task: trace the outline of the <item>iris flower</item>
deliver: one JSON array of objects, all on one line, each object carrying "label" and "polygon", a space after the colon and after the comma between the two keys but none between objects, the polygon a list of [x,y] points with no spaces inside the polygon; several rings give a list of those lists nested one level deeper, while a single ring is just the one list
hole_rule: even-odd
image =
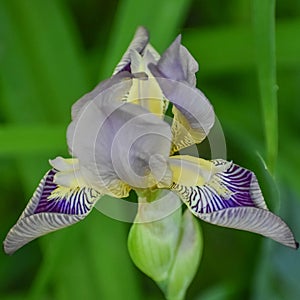
[{"label": "iris flower", "polygon": [[[149,43],[149,36],[145,28],[139,27],[130,45],[110,78],[100,83],[95,89],[78,100],[72,107],[72,120],[67,130],[67,142],[72,158],[58,157],[50,161],[51,168],[44,176],[21,216],[9,232],[4,242],[5,253],[11,254],[30,241],[45,234],[73,224],[85,218],[91,211],[99,199],[105,194],[118,198],[127,197],[132,189],[139,193],[147,190],[166,189],[177,194],[195,216],[204,221],[221,226],[250,231],[263,235],[292,248],[297,248],[298,244],[288,226],[277,216],[268,210],[256,177],[253,172],[224,159],[208,160],[187,155],[180,155],[180,150],[203,141],[214,124],[215,117],[213,107],[205,96],[196,86],[195,74],[198,70],[198,64],[186,48],[181,43],[181,36],[177,37],[161,57]],[[173,119],[170,125],[165,119],[168,104],[172,104]]]}]

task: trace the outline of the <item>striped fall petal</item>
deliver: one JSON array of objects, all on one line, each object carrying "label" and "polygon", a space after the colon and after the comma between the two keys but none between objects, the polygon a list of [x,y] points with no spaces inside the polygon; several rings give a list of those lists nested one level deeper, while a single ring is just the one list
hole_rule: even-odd
[{"label": "striped fall petal", "polygon": [[92,188],[82,187],[69,188],[60,186],[54,183],[54,176],[59,172],[55,169],[50,169],[45,175],[41,181],[25,209],[15,225],[10,230],[4,242],[4,251],[8,254],[12,254],[24,245],[36,238],[51,232],[71,225],[85,218],[89,213],[101,195]]},{"label": "striped fall petal", "polygon": [[[172,186],[171,189],[181,196],[182,200],[186,203],[191,212],[199,218],[207,222],[220,226],[244,230],[260,234],[292,248],[298,248],[298,244],[295,240],[292,232],[283,220],[268,210],[255,175],[254,173],[233,163],[229,163],[223,160],[212,160],[211,165],[210,176],[204,184],[191,186],[175,182]],[[221,165],[226,166],[225,170],[215,173],[214,168]],[[183,170],[183,175],[186,175]]]}]

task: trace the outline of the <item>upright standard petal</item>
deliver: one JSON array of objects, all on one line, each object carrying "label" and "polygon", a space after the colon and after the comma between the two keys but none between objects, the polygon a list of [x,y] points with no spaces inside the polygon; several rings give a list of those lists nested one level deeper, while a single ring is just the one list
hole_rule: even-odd
[{"label": "upright standard petal", "polygon": [[133,84],[129,94],[126,100],[129,103],[133,103],[139,105],[163,120],[168,104],[167,100],[162,93],[155,79],[155,78],[148,77],[146,78],[137,78],[133,79]]},{"label": "upright standard petal", "polygon": [[179,35],[164,53],[156,65],[156,69],[160,76],[171,79],[177,81],[185,82],[192,87],[196,87],[196,79],[195,74],[199,69],[197,61],[193,57],[189,52],[181,43],[181,35]]},{"label": "upright standard petal", "polygon": [[130,55],[133,50],[139,53],[142,53],[148,43],[149,39],[149,34],[146,28],[145,28],[141,26],[137,29],[133,39],[130,44],[128,48],[121,59],[121,60],[116,67],[113,73],[113,75],[125,70],[127,71],[131,71],[130,63],[131,61]]},{"label": "upright standard petal", "polygon": [[[221,226],[250,231],[263,235],[292,248],[299,248],[289,227],[280,218],[269,211],[264,201],[258,182],[254,173],[237,165],[221,160],[213,160],[203,167],[203,160],[199,160],[198,165],[198,184],[195,184],[195,180],[194,176],[197,168],[196,158],[188,158],[180,157],[181,161],[181,177],[175,178],[176,182],[172,185],[171,189],[179,194],[194,215],[207,222]],[[178,161],[175,156],[170,162],[170,167],[178,175]],[[191,174],[191,165],[194,162],[193,176],[186,178]],[[209,176],[203,176],[203,173],[209,174]],[[190,185],[188,182],[188,178],[190,178]],[[185,178],[183,182],[180,178]],[[208,168],[209,164],[212,165]]]},{"label": "upright standard petal", "polygon": [[172,148],[172,152],[178,151],[183,148],[187,147],[196,143],[200,143],[208,134],[214,123],[215,117],[213,107],[205,96],[201,91],[186,84],[186,83],[175,81],[171,79],[162,78],[155,70],[155,65],[149,65],[149,68],[160,86],[164,95],[173,105],[173,111],[174,117],[172,125],[173,144]]},{"label": "upright standard petal", "polygon": [[[199,102],[198,110],[192,114],[188,114],[185,109],[175,105],[172,107],[173,119],[171,128],[172,134],[172,145],[171,154],[190,146],[201,142],[205,139],[213,125],[215,119],[213,109],[206,101],[203,107]],[[205,118],[201,119],[202,115]]]},{"label": "upright standard petal", "polygon": [[90,212],[92,208],[101,195],[94,189],[87,187],[72,187],[60,186],[55,183],[55,177],[59,172],[55,169],[51,169],[46,173],[19,219],[9,232],[4,242],[4,251],[8,254],[12,254],[24,245],[36,238],[51,232],[71,225],[85,218]]},{"label": "upright standard petal", "polygon": [[132,80],[125,80],[104,91],[82,108],[79,115],[70,125],[68,129],[68,144],[74,156],[78,157],[82,166],[87,170],[87,181],[98,190],[116,197],[123,197],[127,195],[131,187],[140,188],[147,188],[159,183],[163,185],[170,184],[171,176],[167,163],[171,142],[171,132],[168,124],[144,108],[135,104],[123,102],[132,85]]},{"label": "upright standard petal", "polygon": [[202,92],[195,88],[196,82],[195,74],[198,70],[198,64],[186,48],[181,45],[181,36],[178,36],[168,49],[164,52],[157,64],[150,63],[148,67],[151,72],[156,78],[166,98],[173,103],[173,111],[174,117],[172,127],[173,140],[172,153],[194,144],[199,143],[206,137],[214,123],[214,112],[212,107],[208,100]]},{"label": "upright standard petal", "polygon": [[168,105],[168,101],[165,98],[163,94],[159,85],[156,80],[149,71],[147,66],[149,62],[155,62],[155,59],[152,55],[148,48],[142,57],[138,52],[134,51],[131,52],[131,69],[133,78],[132,81],[132,86],[126,99],[126,103],[127,102],[133,103],[141,106],[145,108],[159,117],[163,118]]},{"label": "upright standard petal", "polygon": [[126,71],[124,71],[117,74],[110,78],[99,83],[92,91],[88,93],[83,96],[73,104],[71,112],[72,117],[73,121],[78,115],[81,109],[88,103],[94,99],[98,95],[106,89],[107,89],[120,82],[124,80],[128,80],[128,79],[132,78],[132,74]]}]

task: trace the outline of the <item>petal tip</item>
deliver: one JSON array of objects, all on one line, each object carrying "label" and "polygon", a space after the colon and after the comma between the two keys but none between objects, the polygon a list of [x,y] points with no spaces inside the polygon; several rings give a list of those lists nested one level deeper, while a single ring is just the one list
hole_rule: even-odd
[{"label": "petal tip", "polygon": [[[34,239],[51,232],[69,226],[78,222],[83,219],[88,215],[98,199],[99,199],[100,195],[97,191],[87,187],[78,188],[74,189],[61,187],[57,186],[53,181],[54,176],[57,174],[57,170],[51,169],[44,176],[22,214],[14,226],[9,231],[3,243],[3,249],[6,254],[11,255],[20,248]],[[53,191],[55,191],[55,197],[50,197]]]},{"label": "petal tip", "polygon": [[[16,225],[8,232],[8,233],[2,245],[4,253],[10,256],[12,255],[25,244],[25,239],[18,235],[15,229]],[[30,241],[32,240],[28,240],[28,242]]]},{"label": "petal tip", "polygon": [[181,44],[182,36],[180,33],[175,39],[174,42]]},{"label": "petal tip", "polygon": [[2,244],[2,247],[5,254],[11,256],[14,252],[15,251],[11,251],[8,246],[7,243],[6,239],[5,239]]},{"label": "petal tip", "polygon": [[137,27],[135,34],[135,36],[141,36],[141,35],[145,36],[149,38],[149,32],[147,28],[145,26],[141,25]]}]

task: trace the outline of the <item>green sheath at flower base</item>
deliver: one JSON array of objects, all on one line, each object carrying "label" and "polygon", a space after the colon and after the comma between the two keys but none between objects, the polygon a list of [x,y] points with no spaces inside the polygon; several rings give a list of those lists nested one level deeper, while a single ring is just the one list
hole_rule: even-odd
[{"label": "green sheath at flower base", "polygon": [[184,299],[186,291],[194,277],[197,271],[200,261],[202,254],[203,243],[202,239],[202,235],[199,224],[190,212],[187,209],[183,214],[181,226],[181,231],[179,243],[177,247],[176,255],[171,269],[169,273],[168,280],[165,286],[164,292],[168,300],[179,300]]},{"label": "green sheath at flower base", "polygon": [[[185,294],[188,287],[194,277],[200,262],[202,251],[202,238],[199,226],[193,216],[187,209],[182,216],[182,208],[178,209],[178,199],[175,194],[169,193],[163,198],[159,199],[150,203],[143,198],[144,202],[139,199],[139,211],[136,219],[130,231],[128,242],[129,253],[136,266],[155,281],[160,287],[164,293],[167,299],[174,300],[184,299]],[[158,214],[163,215],[162,213],[167,214],[171,209],[176,210],[158,221],[148,222],[149,218],[153,219]],[[148,223],[136,223],[144,221]]]},{"label": "green sheath at flower base", "polygon": [[[175,258],[176,253],[176,249],[180,235],[180,227],[182,216],[180,205],[180,199],[174,194],[169,191],[170,199],[172,196],[172,204],[174,208],[173,212],[171,214],[167,215],[170,210],[170,201],[162,200],[156,201],[157,206],[152,205],[148,202],[142,201],[146,199],[139,199],[139,210],[134,223],[131,228],[128,239],[128,247],[130,255],[133,261],[138,268],[151,278],[157,282],[166,281],[171,267]],[[151,222],[147,222],[147,220],[151,220],[159,212],[163,217],[165,211],[165,217],[159,220]]]}]

